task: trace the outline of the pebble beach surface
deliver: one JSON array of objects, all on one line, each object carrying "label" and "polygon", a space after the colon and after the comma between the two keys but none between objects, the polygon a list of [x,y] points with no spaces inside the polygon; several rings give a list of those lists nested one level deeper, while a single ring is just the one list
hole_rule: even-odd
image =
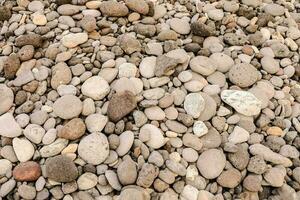
[{"label": "pebble beach surface", "polygon": [[163,200],[300,200],[300,28],[300,2],[295,0],[69,0],[1,0],[0,5],[0,200]]}]

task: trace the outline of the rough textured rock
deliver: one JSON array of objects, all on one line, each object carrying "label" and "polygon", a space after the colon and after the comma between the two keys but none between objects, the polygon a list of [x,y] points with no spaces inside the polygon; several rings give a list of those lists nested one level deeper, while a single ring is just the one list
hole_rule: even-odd
[{"label": "rough textured rock", "polygon": [[36,181],[41,175],[41,169],[39,164],[33,161],[27,161],[29,162],[25,162],[21,163],[14,168],[13,173],[13,177],[18,181]]},{"label": "rough textured rock", "polygon": [[124,4],[110,0],[111,1],[106,1],[102,3],[101,3],[100,7],[100,11],[101,11],[103,15],[111,16],[115,17],[119,17],[126,16],[128,13],[128,9]]},{"label": "rough textured rock", "polygon": [[62,129],[58,132],[58,137],[59,137],[70,140],[75,140],[79,138],[83,135],[85,134],[86,128],[85,124],[82,119],[78,118],[74,118],[65,124]]}]

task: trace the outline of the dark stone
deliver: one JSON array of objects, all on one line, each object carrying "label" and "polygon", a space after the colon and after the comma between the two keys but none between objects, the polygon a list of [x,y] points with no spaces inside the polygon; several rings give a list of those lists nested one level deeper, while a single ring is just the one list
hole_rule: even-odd
[{"label": "dark stone", "polygon": [[4,21],[9,20],[12,14],[10,9],[6,6],[0,6],[0,21]]},{"label": "dark stone", "polygon": [[193,22],[191,25],[191,30],[193,34],[199,36],[206,37],[214,35],[215,30],[212,27],[205,24],[197,21],[198,22]]},{"label": "dark stone", "polygon": [[41,47],[43,42],[43,40],[41,36],[37,34],[26,34],[28,35],[23,35],[18,37],[17,39],[16,37],[15,44],[16,46],[21,47],[27,45],[33,45],[35,47]]}]

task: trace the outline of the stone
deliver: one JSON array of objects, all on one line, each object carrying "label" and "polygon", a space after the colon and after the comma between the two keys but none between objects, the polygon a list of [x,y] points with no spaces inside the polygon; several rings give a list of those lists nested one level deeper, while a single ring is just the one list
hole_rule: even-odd
[{"label": "stone", "polygon": [[191,93],[187,95],[186,96],[184,102],[184,108],[187,114],[191,115],[194,118],[198,118],[201,114],[205,107],[205,102],[201,94],[197,93]]},{"label": "stone", "polygon": [[166,160],[165,165],[166,163],[167,168],[174,173],[179,175],[181,176],[185,176],[187,172],[186,168],[185,167],[185,166],[180,163],[170,159],[171,160]]},{"label": "stone", "polygon": [[34,154],[35,150],[34,147],[29,140],[23,138],[19,139],[20,138],[14,138],[12,142],[14,151],[16,155],[16,156],[20,162],[25,162],[30,160]]},{"label": "stone", "polygon": [[47,21],[47,19],[45,15],[39,12],[37,12],[32,15],[33,17],[33,19],[32,20],[35,25],[41,26],[46,25]]},{"label": "stone", "polygon": [[36,181],[41,175],[41,169],[39,164],[33,161],[29,161],[18,164],[14,169],[13,172],[13,176],[15,180],[20,181],[25,181],[27,182],[32,181]]},{"label": "stone", "polygon": [[[51,157],[57,155],[67,146],[68,142],[68,140],[60,138],[57,139],[55,140],[55,137],[52,139],[56,141],[53,142],[48,145],[43,146],[40,150],[40,155],[43,157]],[[51,132],[54,133],[56,132]]]},{"label": "stone", "polygon": [[165,119],[166,115],[164,111],[159,107],[158,106],[154,106],[152,107],[146,108],[144,111],[145,114],[149,120],[155,120],[159,121]]},{"label": "stone", "polygon": [[[0,116],[5,113],[13,106],[14,98],[14,94],[12,90],[4,84],[0,84],[0,95],[1,93],[0,100]],[[0,134],[1,136],[1,132],[0,130]]]},{"label": "stone", "polygon": [[42,143],[41,142],[43,137],[45,133],[45,131],[40,125],[34,124],[29,124],[24,130],[23,132],[24,136],[32,142],[36,144]]},{"label": "stone", "polygon": [[84,95],[89,97],[95,100],[101,100],[106,97],[106,96],[110,91],[110,87],[106,80],[105,80],[99,76],[93,76],[85,81],[82,85],[81,90]]},{"label": "stone", "polygon": [[243,144],[237,144],[235,149],[234,152],[231,152],[227,154],[228,159],[232,165],[236,168],[241,171],[247,167],[249,160],[248,146],[247,146]]},{"label": "stone", "polygon": [[101,164],[105,161],[109,154],[109,146],[107,138],[104,134],[100,133],[93,133],[86,136],[79,142],[78,149],[78,155],[84,160],[88,163],[95,165]]},{"label": "stone", "polygon": [[272,150],[265,146],[261,144],[254,144],[249,147],[249,149],[251,154],[254,155],[262,156],[264,159],[265,160],[272,163],[280,165],[278,164],[280,164],[286,167],[288,167],[292,165],[292,164],[291,160],[277,153],[272,151]]},{"label": "stone", "polygon": [[223,171],[217,179],[218,184],[219,184],[223,187],[230,188],[234,188],[240,183],[242,176],[240,172],[236,169],[234,168],[230,168],[229,170]]},{"label": "stone", "polygon": [[153,25],[148,25],[137,23],[139,24],[137,24],[134,26],[135,32],[141,35],[143,35],[147,37],[153,37],[156,33],[156,27]]},{"label": "stone", "polygon": [[44,4],[41,2],[36,0],[31,2],[28,4],[28,10],[34,12],[38,11],[42,11],[44,8]]},{"label": "stone", "polygon": [[242,114],[247,116],[251,116],[259,114],[261,109],[261,103],[252,93],[244,91],[232,90],[223,90],[221,93],[221,99],[226,103],[232,107],[238,112]]},{"label": "stone", "polygon": [[270,135],[279,136],[283,136],[284,134],[283,130],[279,127],[275,126],[271,126],[273,127],[269,127],[267,130],[267,134]]},{"label": "stone", "polygon": [[138,177],[136,183],[139,186],[143,186],[141,187],[147,188],[151,186],[155,179],[158,175],[159,173],[159,169],[155,166],[151,164],[145,163],[142,167],[138,175]]},{"label": "stone", "polygon": [[219,21],[223,19],[224,15],[224,13],[222,9],[212,9],[208,11],[207,14],[209,18],[215,21]]},{"label": "stone", "polygon": [[261,190],[262,176],[258,175],[250,174],[244,178],[243,183],[243,187],[248,190],[253,192],[257,192]]},{"label": "stone", "polygon": [[78,178],[77,183],[79,191],[80,190],[87,190],[92,188],[96,186],[98,179],[98,178],[95,174],[88,172],[87,172],[83,174]]},{"label": "stone", "polygon": [[195,121],[193,127],[193,132],[196,136],[200,137],[208,133],[208,129],[205,124],[201,121]]},{"label": "stone", "polygon": [[70,34],[63,36],[63,38],[61,40],[62,43],[65,47],[69,48],[73,48],[79,45],[84,43],[88,40],[88,36],[87,33],[70,33]]},{"label": "stone", "polygon": [[233,59],[229,56],[223,53],[215,52],[217,53],[213,53],[209,58],[211,58],[217,67],[217,70],[224,73],[230,70],[230,69],[234,64],[234,63]]},{"label": "stone", "polygon": [[181,199],[196,200],[198,199],[198,193],[199,193],[198,189],[193,186],[189,185],[185,185],[181,194],[180,195]]},{"label": "stone", "polygon": [[231,68],[229,71],[229,80],[234,84],[240,87],[248,87],[254,84],[258,79],[258,72],[255,67],[254,67],[250,64],[244,63],[240,63],[242,64],[237,64],[232,67]]},{"label": "stone", "polygon": [[182,138],[182,142],[186,147],[190,147],[198,151],[202,148],[203,145],[201,139],[197,136],[193,134],[187,133],[186,132]]},{"label": "stone", "polygon": [[99,113],[95,113],[88,116],[87,117],[85,120],[85,123],[88,131],[92,133],[95,132],[101,132],[107,123],[108,121],[108,117],[103,115]]},{"label": "stone", "polygon": [[217,67],[212,59],[204,56],[197,56],[191,59],[189,64],[191,69],[196,72],[202,75],[207,76],[211,75],[217,68]]},{"label": "stone", "polygon": [[73,161],[68,157],[64,155],[57,155],[59,156],[52,157],[48,159],[47,159],[45,164],[47,177],[52,180],[59,182],[71,182],[75,180],[78,176],[78,171]]},{"label": "stone", "polygon": [[152,147],[150,148],[156,149],[160,148],[165,145],[166,140],[165,139],[160,129],[155,126],[151,124],[146,124],[140,128],[139,138],[147,136],[145,137],[148,138],[145,142],[146,142],[147,146]]},{"label": "stone", "polygon": [[142,0],[126,0],[125,3],[128,8],[134,11],[143,15],[147,15],[149,11],[149,7],[146,1]]},{"label": "stone", "polygon": [[70,16],[76,14],[80,12],[80,7],[75,5],[67,4],[62,4],[64,5],[60,5],[57,9],[57,12],[62,15]]},{"label": "stone", "polygon": [[226,162],[226,158],[223,152],[217,149],[211,149],[204,151],[199,157],[199,158],[197,162],[197,167],[202,175],[206,178],[209,179],[214,179],[219,176],[222,172],[225,166]]},{"label": "stone", "polygon": [[12,168],[12,164],[9,160],[5,159],[0,159],[0,175],[1,177],[6,176],[6,174],[11,172]]},{"label": "stone", "polygon": [[20,196],[21,197],[25,199],[30,199],[30,200],[35,198],[36,196],[36,192],[35,187],[28,185],[23,184],[19,186],[18,189],[18,193]]},{"label": "stone", "polygon": [[156,61],[156,57],[152,56],[151,57],[147,57],[143,58],[139,66],[140,73],[143,77],[148,78],[152,78],[155,74]]},{"label": "stone", "polygon": [[262,174],[266,171],[267,167],[267,165],[263,157],[261,156],[256,155],[256,156],[251,157],[249,161],[249,163],[247,167],[247,170],[256,174]]},{"label": "stone", "polygon": [[128,91],[124,91],[126,92],[118,93],[114,94],[110,100],[108,106],[107,110],[107,114],[110,120],[114,122],[116,122],[120,120],[131,112],[136,108],[137,104],[136,99],[133,93],[132,93]]},{"label": "stone", "polygon": [[270,3],[272,4],[266,4],[264,7],[264,11],[268,14],[272,15],[273,16],[279,16],[283,15],[285,11],[283,6],[281,6],[278,4]]},{"label": "stone", "polygon": [[82,104],[81,100],[77,97],[73,95],[66,95],[59,98],[54,102],[53,107],[53,112],[59,117],[63,119],[71,119],[75,117],[79,116],[82,110]]},{"label": "stone", "polygon": [[266,171],[263,176],[266,181],[273,187],[280,187],[284,184],[286,173],[286,169],[284,167],[280,166],[276,166],[276,167],[271,168]]},{"label": "stone", "polygon": [[81,20],[80,22],[81,26],[85,31],[90,32],[94,31],[97,27],[96,21],[95,17],[94,17],[90,15],[85,15]]},{"label": "stone", "polygon": [[160,76],[173,74],[174,70],[179,63],[179,59],[169,57],[166,55],[160,55],[162,56],[158,56],[156,60],[156,64],[154,74],[159,77]]},{"label": "stone", "polygon": [[[134,184],[137,178],[137,171],[136,164],[129,158],[127,158],[119,164],[117,170],[117,174],[121,184],[124,185],[129,185]],[[124,173],[125,172],[127,173]]]},{"label": "stone", "polygon": [[211,36],[215,34],[215,30],[214,28],[203,23],[199,21],[198,21],[191,23],[191,30],[194,35],[205,37]]},{"label": "stone", "polygon": [[12,14],[11,11],[8,6],[0,6],[0,21],[6,21],[6,20],[8,21],[11,17]]},{"label": "stone", "polygon": [[130,149],[133,144],[134,140],[134,133],[130,131],[126,131],[122,133],[119,137],[120,143],[117,149],[116,148],[116,152],[117,152],[119,156],[124,156]]},{"label": "stone", "polygon": [[229,134],[228,141],[234,144],[241,143],[248,141],[248,140],[250,137],[250,136],[249,132],[242,128],[238,126],[235,126],[233,132]]},{"label": "stone", "polygon": [[111,1],[106,1],[101,3],[100,8],[101,13],[104,15],[110,16],[113,17],[122,17],[127,15],[129,11],[127,7],[124,4],[110,0]]},{"label": "stone", "polygon": [[141,187],[139,187],[134,185],[124,188],[121,192],[119,198],[123,200],[150,200],[150,195],[146,190]]},{"label": "stone", "polygon": [[181,34],[186,35],[184,34],[189,34],[191,29],[189,24],[187,20],[176,18],[172,18],[172,20],[171,18],[169,22],[171,29],[172,29],[178,33]]},{"label": "stone", "polygon": [[11,54],[10,56],[6,57],[6,60],[5,58],[3,65],[4,63],[3,67],[4,73],[4,77],[8,79],[12,79],[15,78],[16,74],[20,67],[20,61],[17,55],[15,54]]},{"label": "stone", "polygon": [[86,130],[86,126],[82,119],[78,118],[74,118],[72,119],[66,123],[58,133],[58,137],[70,140],[75,140],[79,138],[84,135]]},{"label": "stone", "polygon": [[120,47],[124,50],[126,54],[131,54],[135,52],[140,52],[141,50],[141,45],[139,41],[134,37],[129,34],[124,34],[119,37]]},{"label": "stone", "polygon": [[4,197],[8,194],[14,189],[16,185],[16,181],[12,179],[9,180],[1,185],[0,190],[0,196],[2,197]]},{"label": "stone", "polygon": [[21,61],[26,61],[31,59],[34,55],[34,46],[30,45],[26,45],[22,47],[18,52],[18,56]]},{"label": "stone", "polygon": [[43,40],[41,36],[37,34],[32,34],[32,33],[30,34],[22,35],[16,38],[15,41],[15,45],[19,47],[22,47],[26,45],[31,45],[35,47],[41,47],[43,43]]},{"label": "stone", "polygon": [[52,69],[51,86],[53,89],[57,89],[59,85],[67,85],[71,82],[72,76],[71,70],[70,69],[66,64],[62,62],[55,65]]},{"label": "stone", "polygon": [[268,56],[264,56],[261,60],[261,64],[263,69],[267,72],[271,74],[273,74],[279,71],[280,67],[279,64],[280,63],[273,58],[274,57]]}]

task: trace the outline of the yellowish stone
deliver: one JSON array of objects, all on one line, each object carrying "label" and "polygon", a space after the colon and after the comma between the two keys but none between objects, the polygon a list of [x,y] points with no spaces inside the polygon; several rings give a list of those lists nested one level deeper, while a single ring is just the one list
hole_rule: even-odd
[{"label": "yellowish stone", "polygon": [[96,9],[100,7],[101,2],[99,1],[90,1],[86,3],[86,7],[90,9]]},{"label": "yellowish stone", "polygon": [[42,26],[46,24],[47,22],[46,16],[43,14],[39,12],[37,12],[33,14],[33,19],[32,19],[34,24],[37,25]]},{"label": "yellowish stone", "polygon": [[284,133],[283,132],[281,128],[274,126],[273,127],[269,127],[267,130],[267,134],[270,135],[279,136],[283,136]]}]

